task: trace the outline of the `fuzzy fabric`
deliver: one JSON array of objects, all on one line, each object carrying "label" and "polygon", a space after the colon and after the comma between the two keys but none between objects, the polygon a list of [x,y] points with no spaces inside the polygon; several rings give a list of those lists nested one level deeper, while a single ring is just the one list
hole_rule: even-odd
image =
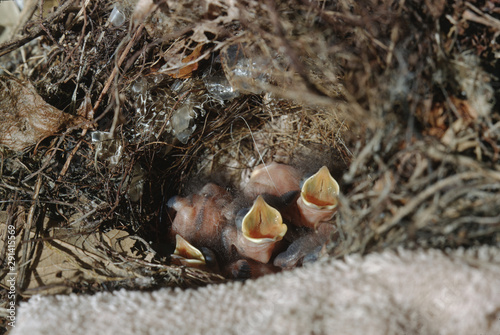
[{"label": "fuzzy fabric", "polygon": [[482,247],[468,251],[458,250],[445,253],[437,250],[384,252],[363,257],[353,255],[341,260],[321,261],[308,266],[242,283],[236,282],[190,290],[164,289],[153,292],[141,292],[121,291],[101,293],[91,296],[74,295],[62,296],[36,296],[20,306],[17,323],[11,334],[51,334],[240,334],[500,334],[500,248]]}]

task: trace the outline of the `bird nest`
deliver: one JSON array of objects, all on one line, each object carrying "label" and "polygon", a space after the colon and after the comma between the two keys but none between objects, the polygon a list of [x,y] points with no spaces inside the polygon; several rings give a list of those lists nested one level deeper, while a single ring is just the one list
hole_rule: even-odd
[{"label": "bird nest", "polygon": [[310,171],[327,164],[340,185],[339,208],[333,220],[338,236],[326,245],[327,257],[340,258],[350,253],[365,253],[397,248],[448,248],[498,245],[500,238],[500,167],[499,162],[500,116],[498,112],[498,55],[499,14],[492,1],[447,2],[339,1],[330,2],[293,0],[118,1],[102,0],[94,1],[67,1],[59,7],[24,10],[11,40],[0,45],[2,64],[0,111],[2,118],[0,181],[2,238],[1,260],[8,261],[8,227],[14,227],[18,294],[25,298],[37,293],[90,292],[120,288],[149,289],[163,286],[192,287],[227,280],[209,271],[169,264],[174,245],[168,234],[173,216],[166,206],[169,197],[194,193],[208,182],[215,182],[236,196],[255,165],[276,161]]}]

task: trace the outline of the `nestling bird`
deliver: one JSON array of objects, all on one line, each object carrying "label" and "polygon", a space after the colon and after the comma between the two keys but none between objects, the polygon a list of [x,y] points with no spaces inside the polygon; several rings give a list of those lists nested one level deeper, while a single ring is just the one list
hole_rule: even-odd
[{"label": "nestling bird", "polygon": [[259,195],[250,210],[243,215],[238,215],[236,222],[236,226],[228,226],[224,233],[223,241],[228,251],[233,244],[235,246],[240,255],[262,263],[268,263],[277,242],[281,241],[287,230],[287,226],[283,222],[280,212],[266,203],[262,196]]},{"label": "nestling bird", "polygon": [[210,270],[214,272],[218,272],[218,266],[215,254],[210,249],[203,247],[198,249],[192,245],[181,236],[177,234],[176,237],[176,247],[174,253],[171,255],[172,263],[178,265],[183,265],[188,267],[192,267],[206,270]]},{"label": "nestling bird", "polygon": [[171,232],[172,236],[179,234],[192,244],[212,248],[219,248],[223,229],[233,218],[232,201],[231,195],[224,189],[212,183],[208,183],[197,193],[184,198],[176,196],[170,199],[168,203],[169,207],[177,211],[175,218],[172,223]]},{"label": "nestling bird", "polygon": [[245,186],[243,191],[246,197],[250,199],[255,199],[258,195],[267,194],[277,196],[281,196],[287,192],[300,190],[300,180],[301,176],[298,170],[288,165],[273,162],[268,165],[263,164],[256,167],[251,174],[250,180]]},{"label": "nestling bird", "polygon": [[284,198],[282,202],[285,203],[285,198],[290,198],[294,196],[294,192],[300,190],[300,196],[297,200],[297,208],[290,206],[285,210],[280,209],[282,216],[286,219],[290,219],[294,225],[314,228],[319,222],[323,222],[331,219],[336,211],[338,199],[339,185],[331,175],[327,167],[323,166],[318,172],[304,181],[301,188],[300,185],[301,175],[298,170],[288,165],[272,162],[271,164],[258,166],[252,173],[249,181],[244,189],[244,194],[248,197],[252,199],[259,195],[270,195]]},{"label": "nestling bird", "polygon": [[339,186],[337,182],[331,175],[327,167],[323,166],[316,174],[305,180],[302,186],[300,196],[297,201],[297,206],[300,213],[300,218],[293,223],[297,225],[314,228],[321,222],[327,221],[331,219],[337,210],[339,189]]},{"label": "nestling bird", "polygon": [[276,266],[285,269],[290,269],[310,260],[314,260],[318,258],[324,245],[328,242],[335,229],[333,225],[329,223],[320,223],[315,231],[310,231],[295,240],[288,246],[287,250],[277,255],[272,263]]},{"label": "nestling bird", "polygon": [[[167,205],[177,211],[171,230],[172,236],[176,235],[177,247],[171,259],[174,263],[214,270],[214,266],[207,266],[206,254],[215,261],[215,254],[209,250],[215,250],[221,263],[221,269],[226,276],[238,279],[253,277],[275,271],[278,267],[287,269],[292,268],[310,259],[317,258],[319,252],[328,240],[334,228],[332,224],[324,223],[332,218],[337,209],[339,186],[325,166],[312,176],[306,179],[300,188],[300,173],[293,167],[273,162],[267,166],[261,165],[252,172],[250,180],[243,190],[246,200],[255,199],[251,208],[242,210],[235,216],[238,202],[224,189],[212,183],[207,184],[197,193],[184,198],[174,196]],[[287,250],[279,253],[287,243],[280,243],[286,235],[289,245]],[[296,226],[287,234],[288,228],[284,220]],[[276,253],[279,254],[268,264]]]}]

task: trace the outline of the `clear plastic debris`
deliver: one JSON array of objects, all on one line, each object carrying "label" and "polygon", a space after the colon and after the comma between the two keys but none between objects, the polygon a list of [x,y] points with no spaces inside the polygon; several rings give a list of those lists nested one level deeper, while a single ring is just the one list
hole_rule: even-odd
[{"label": "clear plastic debris", "polygon": [[221,61],[228,81],[233,88],[245,92],[257,94],[262,93],[269,82],[272,67],[271,61],[264,58],[255,53],[256,54],[250,53],[251,49],[242,44],[233,44],[224,48],[221,54]]},{"label": "clear plastic debris", "polygon": [[[208,99],[206,95],[189,93],[192,91],[192,82],[181,79],[175,80],[173,84],[168,87],[162,87],[161,82],[167,77],[163,75],[151,75],[153,76],[139,78],[129,89],[134,98],[134,106],[135,110],[134,119],[134,129],[131,137],[134,142],[147,141],[156,141],[168,144],[172,144],[176,139],[186,145],[197,127],[195,123],[197,117],[202,117],[206,114],[203,106],[204,102]],[[168,152],[173,147],[167,144],[164,148]]]},{"label": "clear plastic debris", "polygon": [[217,75],[211,76],[206,78],[204,82],[207,90],[212,98],[219,100],[230,100],[234,98],[239,96],[239,91],[232,86],[224,75]]},{"label": "clear plastic debris", "polygon": [[144,78],[140,77],[142,78],[137,79],[132,86],[132,92],[136,94],[142,94],[142,95],[146,94],[147,90],[147,82]]},{"label": "clear plastic debris", "polygon": [[122,156],[123,152],[123,147],[118,139],[114,138],[112,134],[108,132],[95,131],[91,133],[91,139],[95,146],[95,161],[100,160],[104,161],[108,161],[111,166],[115,166],[120,160]]},{"label": "clear plastic debris", "polygon": [[[168,107],[174,103],[170,96],[170,92],[166,90],[155,88],[154,84],[158,82],[158,78],[154,77],[151,82],[144,78],[140,78],[132,85],[131,90],[133,97],[135,111],[133,132],[130,137],[133,142],[152,141],[163,141],[171,144],[173,139],[167,124],[170,112]],[[164,150],[170,150],[171,146],[164,146]],[[151,90],[155,90],[155,95],[151,95]]]},{"label": "clear plastic debris", "polygon": [[111,22],[115,27],[119,27],[123,25],[126,19],[126,17],[123,11],[120,7],[115,4],[109,18],[109,22]]},{"label": "clear plastic debris", "polygon": [[188,99],[181,107],[174,112],[170,120],[170,124],[172,128],[172,132],[181,143],[185,144],[188,142],[189,138],[194,132],[196,128],[195,119],[198,116],[194,109],[193,103]]}]

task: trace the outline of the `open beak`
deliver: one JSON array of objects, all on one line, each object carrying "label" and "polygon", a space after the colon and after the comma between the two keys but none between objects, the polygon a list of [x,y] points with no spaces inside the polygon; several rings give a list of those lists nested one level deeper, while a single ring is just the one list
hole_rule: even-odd
[{"label": "open beak", "polygon": [[287,226],[283,224],[281,215],[278,210],[268,205],[262,197],[263,196],[258,196],[253,205],[242,221],[242,232],[245,237],[252,242],[259,243],[263,240],[270,240],[277,241],[281,240],[287,230]]},{"label": "open beak", "polygon": [[271,257],[275,244],[282,239],[287,231],[287,226],[283,222],[281,215],[278,210],[268,205],[262,197],[258,196],[253,205],[248,212],[243,218],[241,224],[241,231],[238,232],[238,239],[236,247],[243,256],[250,258],[263,263],[267,263]]},{"label": "open beak", "polygon": [[176,237],[176,248],[174,252],[171,256],[173,262],[178,265],[183,265],[191,267],[201,268],[205,267],[206,263],[205,258],[201,251],[196,248],[184,239],[184,238],[177,234]]},{"label": "open beak", "polygon": [[301,213],[301,224],[313,228],[320,222],[330,220],[333,216],[337,209],[338,202],[339,186],[335,179],[331,175],[327,167],[323,166],[318,172],[306,180],[302,186],[300,198],[297,200],[297,204]]}]

